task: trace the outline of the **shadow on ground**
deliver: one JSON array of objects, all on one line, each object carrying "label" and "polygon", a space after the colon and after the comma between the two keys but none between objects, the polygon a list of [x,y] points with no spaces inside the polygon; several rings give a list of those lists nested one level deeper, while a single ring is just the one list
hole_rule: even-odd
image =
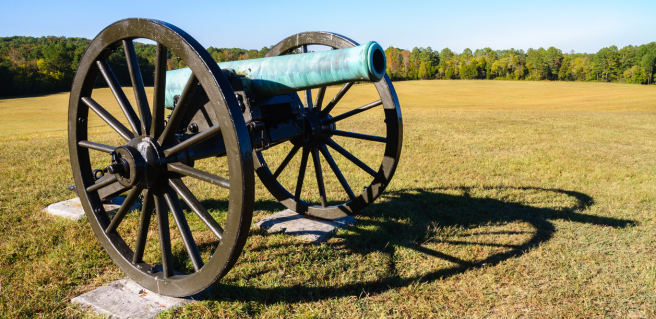
[{"label": "shadow on ground", "polygon": [[[564,220],[579,223],[620,228],[632,226],[634,222],[629,220],[595,216],[582,213],[595,202],[590,196],[579,192],[556,189],[500,187],[476,187],[477,192],[493,192],[492,198],[471,197],[469,187],[442,189],[409,189],[385,194],[383,199],[365,209],[358,218],[358,225],[337,236],[343,240],[332,249],[346,249],[351,253],[365,255],[375,252],[381,252],[388,256],[387,273],[373,281],[361,281],[339,286],[317,287],[305,283],[272,288],[259,288],[219,282],[203,299],[233,301],[251,301],[264,304],[283,302],[290,303],[380,293],[388,290],[425,282],[432,282],[481,267],[492,267],[509,259],[520,257],[533,248],[550,240],[556,231],[553,221]],[[503,251],[492,254],[481,260],[468,261],[447,253],[426,247],[426,243],[434,239],[430,230],[436,226],[440,229],[466,229],[470,235],[520,234],[524,240],[516,245],[446,240],[450,244],[465,248],[469,245],[503,246]],[[394,255],[401,246],[423,254],[448,261],[453,265],[416,276],[402,277],[398,275]],[[544,205],[544,199],[535,205],[517,203],[518,200],[502,200],[504,192],[513,196],[536,197],[557,197],[562,202],[554,207],[533,207]],[[518,222],[530,224],[531,232],[490,231],[489,225],[502,225]],[[256,250],[276,249],[281,246],[263,245]],[[304,249],[311,249],[310,244],[287,244]],[[251,275],[248,279],[265,274],[268,270],[263,270]]]}]

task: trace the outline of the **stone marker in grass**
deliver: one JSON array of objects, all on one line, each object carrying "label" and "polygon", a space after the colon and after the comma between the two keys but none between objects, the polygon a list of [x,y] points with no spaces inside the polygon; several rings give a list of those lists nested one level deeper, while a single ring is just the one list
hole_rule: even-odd
[{"label": "stone marker in grass", "polygon": [[102,316],[107,316],[111,318],[156,318],[160,312],[168,309],[186,304],[194,301],[194,296],[183,298],[167,297],[145,289],[130,279],[122,279],[101,287],[72,299],[72,303],[78,304],[95,312]]},{"label": "stone marker in grass", "polygon": [[[77,221],[85,217],[85,214],[81,204],[80,199],[77,197],[72,199],[52,204],[42,210],[43,211],[54,215],[71,219]],[[124,197],[116,197],[103,203],[105,210],[109,215],[116,213],[125,199]],[[140,209],[141,205],[137,200],[130,210]]]},{"label": "stone marker in grass", "polygon": [[354,217],[349,216],[334,220],[322,220],[298,214],[288,209],[282,211],[260,220],[254,223],[259,227],[267,230],[268,233],[282,233],[294,235],[311,243],[317,243],[324,242],[330,238],[337,230],[337,228],[345,228],[356,223]]}]

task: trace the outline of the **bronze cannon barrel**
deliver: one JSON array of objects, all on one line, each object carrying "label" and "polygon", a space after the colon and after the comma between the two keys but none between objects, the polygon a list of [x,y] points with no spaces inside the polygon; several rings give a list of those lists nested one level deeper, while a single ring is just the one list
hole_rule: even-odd
[{"label": "bronze cannon barrel", "polygon": [[[352,48],[300,54],[293,54],[275,57],[217,63],[221,69],[230,70],[249,79],[250,90],[257,96],[272,96],[290,93],[301,90],[357,81],[366,81],[377,82],[384,76],[386,69],[386,61],[384,50],[377,42],[372,41]],[[174,96],[181,94],[191,74],[191,69],[184,68],[166,72],[166,108],[172,108],[174,104]]]}]

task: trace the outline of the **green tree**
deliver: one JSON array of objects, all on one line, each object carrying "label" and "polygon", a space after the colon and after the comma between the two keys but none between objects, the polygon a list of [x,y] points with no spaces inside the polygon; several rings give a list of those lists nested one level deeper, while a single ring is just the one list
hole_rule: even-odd
[{"label": "green tree", "polygon": [[635,58],[637,47],[630,45],[628,45],[619,50],[618,55],[619,68],[618,73],[623,73],[634,65],[635,65]]},{"label": "green tree", "polygon": [[418,71],[418,78],[421,79],[428,79],[429,77],[429,73],[427,68],[427,64],[425,61],[421,61],[420,64]]},{"label": "green tree", "polygon": [[656,54],[650,52],[643,56],[642,61],[642,67],[646,74],[645,73],[647,80],[647,84],[651,84],[654,70],[654,66],[656,63]]},{"label": "green tree", "polygon": [[551,80],[555,80],[558,79],[558,75],[562,64],[563,58],[562,51],[552,46],[547,49],[545,53],[545,59],[544,63],[546,64],[546,77]]},{"label": "green tree", "polygon": [[563,80],[568,80],[570,79],[571,71],[571,66],[572,60],[570,55],[565,55],[563,61],[558,72],[558,79]]},{"label": "green tree", "polygon": [[535,49],[530,48],[527,52],[527,67],[530,75],[533,80],[538,80],[545,79],[549,73],[549,67],[546,60],[546,52],[543,48]]},{"label": "green tree", "polygon": [[593,61],[594,65],[594,69],[597,74],[602,78],[598,79],[606,82],[611,81],[617,78],[617,74],[619,62],[618,55],[618,51],[616,46],[612,46],[607,48],[602,48],[595,56]]},{"label": "green tree", "polygon": [[454,79],[455,75],[455,69],[453,67],[449,67],[445,72],[445,79]]}]

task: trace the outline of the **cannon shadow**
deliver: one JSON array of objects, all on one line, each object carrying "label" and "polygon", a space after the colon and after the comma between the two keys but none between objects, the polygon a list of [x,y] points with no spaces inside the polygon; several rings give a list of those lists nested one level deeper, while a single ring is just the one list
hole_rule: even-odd
[{"label": "cannon shadow", "polygon": [[[470,197],[471,188],[465,187],[422,189],[407,189],[388,193],[361,213],[357,225],[344,232],[340,232],[336,237],[341,239],[338,245],[329,244],[336,250],[348,250],[349,254],[367,255],[375,252],[385,254],[388,259],[386,273],[379,278],[354,282],[342,285],[317,287],[311,283],[269,288],[242,286],[221,280],[200,299],[223,301],[251,301],[264,304],[305,302],[350,296],[357,296],[381,293],[391,289],[440,280],[481,267],[493,267],[509,259],[520,257],[532,249],[550,240],[556,231],[553,221],[561,220],[594,225],[620,228],[634,226],[635,222],[631,220],[588,215],[583,212],[594,203],[593,198],[580,192],[557,189],[500,186],[496,187],[476,187],[476,191],[509,192],[539,196],[551,195],[569,199],[568,207],[536,207],[509,200],[500,200],[498,195],[491,198]],[[503,246],[505,250],[490,255],[483,259],[470,261],[458,257],[454,254],[427,247],[426,243],[434,239],[431,229],[466,229],[469,235],[517,234],[526,240],[516,245],[446,240],[451,244],[463,247],[480,245]],[[410,249],[420,254],[450,262],[452,266],[413,276],[399,276],[394,256],[399,248]],[[518,222],[531,225],[532,231],[491,231],[488,225],[500,225]],[[282,246],[311,247],[312,244],[293,243],[261,246],[254,250],[274,249]],[[264,269],[248,276],[247,280],[263,275],[271,270]]]}]

